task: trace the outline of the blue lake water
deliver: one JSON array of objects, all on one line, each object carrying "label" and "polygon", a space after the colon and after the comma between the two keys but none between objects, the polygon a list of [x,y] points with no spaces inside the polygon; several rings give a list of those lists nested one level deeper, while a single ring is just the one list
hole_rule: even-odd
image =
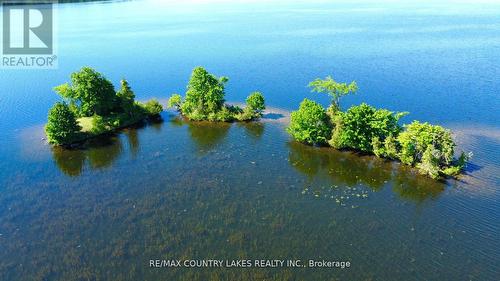
[{"label": "blue lake water", "polygon": [[[211,2],[113,1],[57,5],[58,70],[0,70],[0,274],[1,280],[156,280],[160,278],[192,280],[222,279],[265,280],[497,280],[500,273],[500,110],[500,3],[488,2],[345,2]],[[47,111],[59,98],[51,88],[69,80],[70,73],[85,65],[93,66],[117,85],[121,78],[128,79],[139,100],[155,97],[164,100],[173,92],[184,93],[191,70],[200,64],[215,74],[229,76],[226,100],[240,102],[253,90],[263,91],[271,113],[258,124],[194,124],[181,121],[170,112],[163,113],[164,122],[126,130],[109,139],[92,142],[85,149],[70,151],[52,149],[42,141]],[[329,149],[311,148],[292,142],[284,130],[288,113],[306,96],[327,105],[328,98],[308,92],[307,82],[330,74],[340,81],[356,80],[361,91],[342,100],[343,108],[363,102],[397,111],[410,111],[403,123],[417,119],[453,128],[459,151],[471,151],[475,154],[462,180],[433,182],[398,164]],[[150,269],[147,265],[150,258],[222,258],[344,259],[352,261],[351,269],[228,269],[188,270]]]}]

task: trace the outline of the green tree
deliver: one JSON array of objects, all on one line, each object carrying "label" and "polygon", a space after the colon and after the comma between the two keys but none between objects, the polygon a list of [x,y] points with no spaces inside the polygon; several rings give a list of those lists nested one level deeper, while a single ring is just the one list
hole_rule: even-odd
[{"label": "green tree", "polygon": [[338,110],[340,110],[340,98],[343,96],[356,93],[358,89],[357,85],[355,81],[353,81],[349,84],[345,83],[340,83],[334,80],[331,76],[328,76],[324,79],[317,78],[313,81],[309,83],[308,87],[312,88],[312,92],[323,93],[327,93],[331,98],[331,104]]},{"label": "green tree", "polygon": [[182,99],[181,95],[177,94],[173,94],[168,100],[167,103],[167,107],[170,108],[175,108],[176,110],[180,110],[182,105]]},{"label": "green tree", "polygon": [[55,91],[64,98],[68,100],[79,107],[80,115],[89,117],[95,114],[105,116],[117,108],[117,99],[113,84],[103,76],[100,73],[89,67],[84,67],[79,71],[71,74],[71,84],[68,83],[60,85],[54,88]]},{"label": "green tree", "polygon": [[341,126],[336,126],[333,133],[337,148],[348,148],[358,150],[365,152],[374,152],[373,145],[375,144],[377,149],[376,154],[383,155],[385,154],[382,144],[388,135],[398,135],[402,128],[398,123],[400,118],[407,113],[395,113],[385,109],[377,109],[364,103],[358,106],[353,106],[345,112],[338,112],[337,114],[340,119]]},{"label": "green tree", "polygon": [[297,141],[309,144],[325,144],[330,136],[331,128],[328,116],[324,108],[320,104],[305,98],[301,103],[298,111],[291,112],[291,119],[290,124],[287,130],[292,137]]},{"label": "green tree", "polygon": [[163,108],[159,101],[155,99],[151,99],[153,100],[150,100],[144,104],[144,108],[149,116],[156,116],[160,114],[163,110]]},{"label": "green tree", "polygon": [[115,94],[119,100],[121,109],[126,113],[131,114],[133,113],[133,111],[135,100],[135,95],[130,86],[127,80],[123,79],[120,82],[121,86],[119,91]]},{"label": "green tree", "polygon": [[450,131],[440,126],[434,125],[427,123],[421,123],[418,121],[414,121],[410,124],[405,126],[405,131],[398,135],[398,141],[401,146],[400,159],[404,164],[413,165],[420,162],[424,153],[431,144],[439,153],[439,157],[438,161],[440,165],[448,165],[453,161],[455,143],[452,138]]},{"label": "green tree", "polygon": [[190,118],[193,117],[197,117],[194,119],[207,119],[207,116],[211,113],[216,113],[224,107],[225,84],[228,80],[227,76],[218,78],[214,75],[209,73],[202,67],[196,67],[193,71],[188,85],[185,100],[181,108],[181,112]]},{"label": "green tree", "polygon": [[247,107],[252,113],[252,117],[258,118],[262,117],[262,113],[265,109],[265,100],[263,96],[260,92],[253,92],[247,97],[246,102]]},{"label": "green tree", "polygon": [[50,110],[48,116],[48,122],[45,129],[49,143],[60,144],[65,144],[70,142],[76,138],[81,127],[78,124],[75,115],[66,103],[57,102]]}]

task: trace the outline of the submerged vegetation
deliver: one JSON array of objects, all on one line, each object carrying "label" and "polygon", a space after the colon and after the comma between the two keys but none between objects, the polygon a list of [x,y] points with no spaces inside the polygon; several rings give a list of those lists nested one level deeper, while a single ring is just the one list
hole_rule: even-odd
[{"label": "submerged vegetation", "polygon": [[170,108],[174,108],[180,112],[183,116],[190,120],[197,121],[203,121],[201,120],[228,122],[235,121],[248,121],[260,118],[265,107],[265,103],[263,95],[259,92],[252,93],[246,100],[246,105],[243,109],[237,106],[225,104],[225,85],[228,81],[228,77],[217,77],[201,67],[196,67],[192,72],[184,99],[178,94],[174,94],[168,99],[167,106]]},{"label": "submerged vegetation", "polygon": [[149,118],[157,118],[163,109],[158,101],[152,100],[144,104],[135,101],[135,95],[126,80],[121,80],[121,89],[116,93],[112,83],[101,74],[90,67],[84,67],[79,71],[71,74],[71,83],[65,83],[54,88],[55,92],[63,98],[64,102],[58,102],[50,109],[45,129],[49,143],[57,145],[66,145],[137,123]]},{"label": "submerged vegetation", "polygon": [[332,98],[332,104],[326,110],[320,104],[305,98],[297,111],[292,112],[290,126],[286,129],[295,140],[310,145],[328,145],[337,149],[347,149],[375,155],[379,157],[398,160],[405,164],[416,167],[420,172],[435,179],[459,175],[471,154],[462,153],[458,159],[454,158],[456,144],[454,142],[450,131],[440,126],[415,121],[408,125],[400,126],[399,119],[408,114],[408,112],[394,112],[384,109],[378,109],[364,103],[351,107],[343,112],[340,107],[340,97],[357,91],[357,86],[355,82],[349,84],[337,82],[328,76],[325,80],[317,79],[309,84],[315,92],[327,92]]}]

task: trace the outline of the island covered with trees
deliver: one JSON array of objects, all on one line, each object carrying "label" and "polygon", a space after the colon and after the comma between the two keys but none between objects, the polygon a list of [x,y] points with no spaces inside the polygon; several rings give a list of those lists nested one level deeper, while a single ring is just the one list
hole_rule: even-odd
[{"label": "island covered with trees", "polygon": [[246,100],[246,105],[243,109],[238,106],[225,104],[225,85],[228,81],[228,77],[217,77],[206,70],[202,67],[196,67],[192,72],[184,99],[180,94],[173,94],[169,99],[167,103],[167,107],[177,109],[183,116],[190,120],[199,121],[203,120],[228,122],[235,121],[248,121],[260,118],[265,107],[265,101],[263,95],[259,92],[254,92],[249,95]]},{"label": "island covered with trees", "polygon": [[144,120],[158,118],[163,109],[162,105],[155,99],[142,103],[135,101],[135,95],[126,79],[121,80],[121,88],[116,92],[112,83],[101,74],[90,67],[83,67],[82,69],[71,74],[71,83],[65,83],[54,88],[55,92],[63,98],[63,102],[58,102],[49,110],[47,123],[45,129],[49,143],[56,145],[69,145],[140,122]]},{"label": "island covered with trees", "polygon": [[328,94],[331,98],[331,105],[325,109],[322,105],[306,98],[302,101],[298,110],[291,113],[291,120],[287,130],[294,139],[307,145],[330,146],[336,149],[351,150],[367,154],[373,154],[379,157],[400,161],[402,163],[416,167],[420,172],[435,179],[458,176],[461,172],[472,153],[466,154],[462,152],[458,159],[454,157],[456,145],[449,130],[437,125],[415,121],[407,125],[400,125],[399,120],[409,112],[393,112],[386,109],[379,109],[365,103],[351,107],[345,111],[341,111],[340,98],[346,95],[355,93],[358,89],[356,82],[346,83],[339,83],[329,76],[324,79],[316,79],[309,84],[313,92]]},{"label": "island covered with trees", "polygon": [[[63,98],[63,102],[58,102],[50,109],[45,130],[49,143],[56,145],[67,146],[150,119],[158,118],[164,108],[157,99],[153,99],[145,103],[135,102],[135,95],[127,81],[123,79],[119,90],[115,91],[113,84],[100,73],[89,67],[84,67],[79,71],[71,74],[71,82],[60,85],[54,88],[55,92]],[[255,120],[261,117],[266,104],[263,95],[259,92],[252,92],[246,100],[246,106],[243,108],[225,103],[225,83],[229,81],[227,77],[217,77],[201,67],[196,67],[193,71],[187,87],[187,91],[184,99],[178,94],[172,95],[168,101],[168,107],[177,109],[186,118],[193,121],[200,121],[204,120],[226,122]]]},{"label": "island covered with trees", "polygon": [[[316,79],[308,84],[313,92],[328,94],[331,98],[331,103],[326,109],[318,103],[306,98],[302,101],[298,110],[291,113],[290,123],[286,130],[297,141],[312,146],[330,146],[335,149],[349,150],[397,161],[417,168],[421,173],[436,179],[457,176],[462,172],[471,154],[462,153],[455,159],[455,144],[450,131],[440,126],[416,121],[406,125],[400,125],[399,120],[409,112],[397,112],[376,108],[365,103],[353,106],[343,111],[339,102],[343,96],[356,93],[358,89],[356,82],[340,83],[329,76],[324,79]],[[115,91],[113,84],[101,74],[89,67],[84,67],[79,71],[71,74],[71,83],[66,83],[53,88],[65,101],[58,102],[50,109],[45,130],[50,143],[65,146],[147,120],[158,118],[163,109],[162,105],[155,99],[142,103],[135,101],[135,95],[127,81],[122,79],[120,89]],[[248,96],[244,107],[226,104],[225,97],[225,85],[228,81],[227,77],[218,77],[210,73],[202,67],[196,67],[192,72],[185,95],[174,94],[167,100],[167,107],[175,109],[187,120],[194,121],[228,122],[257,120],[262,117],[266,101],[260,92],[253,92]]]}]

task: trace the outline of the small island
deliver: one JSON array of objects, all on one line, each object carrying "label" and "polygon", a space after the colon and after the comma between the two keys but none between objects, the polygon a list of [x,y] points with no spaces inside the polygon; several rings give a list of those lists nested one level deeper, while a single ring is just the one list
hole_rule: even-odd
[{"label": "small island", "polygon": [[341,111],[340,100],[342,96],[356,93],[358,89],[356,82],[346,83],[339,83],[329,76],[324,79],[316,79],[309,84],[313,92],[328,94],[331,98],[331,104],[327,109],[312,100],[306,99],[302,101],[298,110],[291,113],[291,121],[287,130],[292,137],[299,142],[309,145],[330,146],[337,149],[354,151],[366,154],[373,154],[378,157],[400,161],[404,164],[416,167],[421,173],[436,179],[458,176],[463,170],[472,153],[466,154],[462,152],[458,159],[454,158],[454,150],[456,146],[450,131],[440,126],[414,121],[410,124],[401,126],[398,121],[409,112],[393,112],[386,109],[378,109],[365,103],[351,107],[345,111]]},{"label": "small island", "polygon": [[[121,88],[116,92],[112,83],[100,73],[89,67],[84,67],[79,71],[71,74],[71,82],[56,86],[53,90],[63,98],[63,102],[58,102],[50,109],[45,130],[49,143],[61,146],[69,146],[78,144],[85,140],[148,120],[159,119],[164,107],[155,99],[142,103],[135,101],[135,95],[126,79],[121,80]],[[187,120],[198,121],[206,120],[216,122],[250,121],[259,119],[265,107],[264,96],[259,92],[252,92],[246,100],[246,106],[243,108],[225,103],[225,83],[229,81],[227,77],[217,77],[201,67],[196,67],[193,71],[188,84],[185,100],[178,94],[172,95],[168,101],[168,107],[177,109]]]},{"label": "small island", "polygon": [[[378,157],[399,161],[404,164],[416,167],[421,173],[436,179],[459,176],[471,155],[462,152],[459,157],[455,158],[455,144],[450,131],[440,126],[416,121],[406,125],[400,125],[399,120],[409,112],[393,112],[386,109],[379,109],[364,103],[342,111],[339,101],[343,96],[356,93],[358,89],[356,82],[340,83],[329,76],[324,79],[316,79],[309,84],[313,92],[328,94],[331,98],[331,105],[326,109],[318,103],[306,98],[302,101],[298,110],[291,113],[290,123],[286,130],[297,141],[307,145],[326,146],[342,150],[350,150],[365,154],[372,154]],[[71,74],[71,82],[53,88],[64,100],[55,104],[49,111],[48,122],[45,128],[49,142],[55,145],[67,146],[147,120],[159,119],[163,106],[155,99],[142,103],[135,101],[135,95],[127,81],[123,79],[119,91],[115,92],[113,84],[94,69],[84,66],[80,71]],[[244,122],[261,119],[265,106],[265,101],[261,92],[253,92],[246,98],[246,107],[225,104],[225,88],[228,78],[215,76],[202,67],[196,67],[192,72],[184,99],[180,94],[174,94],[167,100],[167,107],[175,109],[188,121],[232,122],[239,121]]]},{"label": "small island", "polygon": [[196,67],[192,72],[187,88],[187,91],[184,99],[178,94],[173,94],[169,99],[167,103],[168,107],[177,109],[185,118],[194,121],[220,121],[224,122],[241,121],[249,121],[260,118],[265,107],[265,101],[263,95],[259,92],[254,92],[249,95],[246,100],[246,105],[243,109],[238,106],[230,105],[225,104],[225,88],[228,78],[223,76],[219,78],[209,72],[202,67]]},{"label": "small island", "polygon": [[112,83],[101,74],[90,67],[84,67],[79,71],[71,74],[71,83],[65,83],[54,88],[55,92],[63,98],[63,102],[58,102],[50,109],[45,130],[49,143],[56,145],[67,146],[79,143],[87,139],[141,122],[145,120],[158,118],[163,109],[162,105],[155,99],[142,103],[135,101],[135,95],[128,83],[125,79],[121,80],[121,89],[116,92]]}]

